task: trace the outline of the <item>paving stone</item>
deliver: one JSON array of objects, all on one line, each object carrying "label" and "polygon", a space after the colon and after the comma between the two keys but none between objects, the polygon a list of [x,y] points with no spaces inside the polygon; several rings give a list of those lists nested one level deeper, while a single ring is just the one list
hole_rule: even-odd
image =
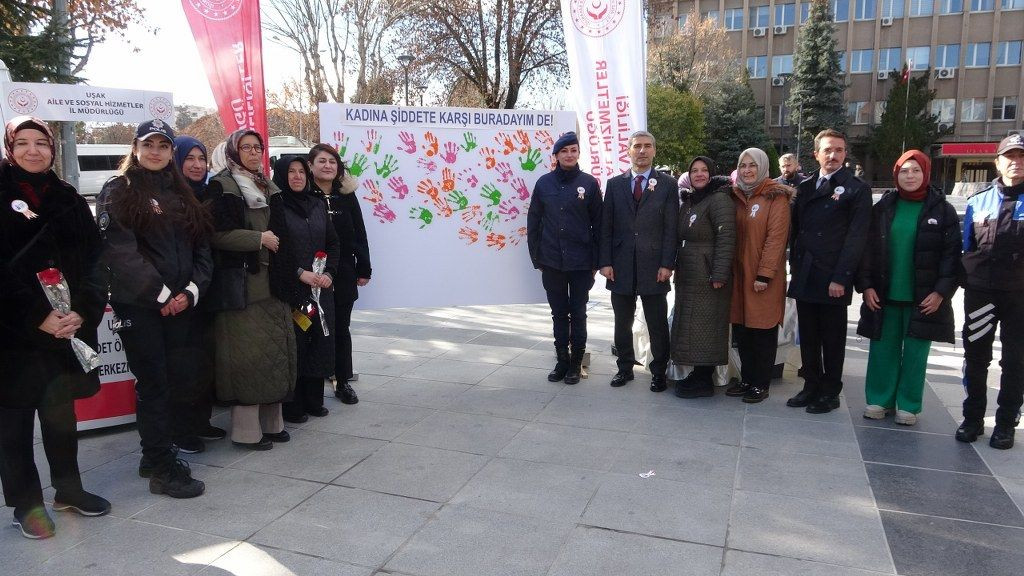
[{"label": "paving stone", "polygon": [[431,409],[361,401],[357,405],[345,406],[344,414],[339,414],[340,410],[322,418],[310,418],[306,428],[322,432],[386,440],[392,440],[416,424],[435,412]]},{"label": "paving stone", "polygon": [[476,384],[495,371],[498,367],[494,364],[478,362],[465,362],[442,357],[429,360],[403,373],[402,377],[470,384]]},{"label": "paving stone", "polygon": [[752,492],[761,492],[829,502],[840,502],[851,505],[864,506],[874,506],[875,502],[864,464],[858,459],[835,458],[821,455],[813,455],[770,449],[744,448],[740,454],[737,489]]},{"label": "paving stone", "polygon": [[611,471],[629,475],[655,471],[657,478],[692,484],[697,486],[720,487],[732,487],[734,480],[739,452],[739,447],[677,437],[671,437],[629,434],[627,441],[617,453]]},{"label": "paving stone", "polygon": [[482,386],[474,386],[458,396],[446,407],[447,411],[495,416],[505,418],[530,421],[536,417],[555,396],[554,392],[545,392],[507,388],[494,388]]},{"label": "paving stone", "polygon": [[1007,575],[1020,574],[1020,568],[1024,563],[1024,529],[918,515],[883,511],[882,515],[889,537],[896,568],[901,576],[933,576],[939,574],[946,576]]},{"label": "paving stone", "polygon": [[892,574],[892,572],[880,572],[868,571],[840,566],[765,554],[758,554],[735,550],[726,550],[725,555],[724,567],[720,576],[878,576],[882,574]]},{"label": "paving stone", "polygon": [[384,441],[357,437],[325,433],[308,429],[290,432],[291,440],[286,443],[276,443],[274,449],[266,451],[254,451],[247,457],[235,463],[232,467],[262,473],[323,483],[333,480],[384,445]]},{"label": "paving stone", "polygon": [[335,480],[336,484],[439,502],[447,502],[474,475],[489,461],[489,457],[479,455],[397,443],[389,443]]},{"label": "paving stone", "polygon": [[743,446],[750,447],[847,458],[859,458],[861,453],[852,426],[827,422],[755,416],[750,416],[746,419],[743,435]]},{"label": "paving stone", "polygon": [[463,414],[444,411],[437,411],[399,436],[396,441],[409,444],[495,456],[525,425],[524,421],[513,420],[483,415]]},{"label": "paving stone", "polygon": [[585,526],[578,526],[552,567],[549,576],[583,576],[641,574],[645,576],[677,576],[682,573],[692,576],[718,576],[722,560],[722,548],[679,542],[640,535],[622,533]]},{"label": "paving stone", "polygon": [[469,389],[471,385],[418,379],[400,378],[394,378],[365,393],[359,392],[360,400],[377,403],[395,404],[428,408],[442,408],[448,405],[460,394]]},{"label": "paving stone", "polygon": [[628,433],[603,430],[587,429],[536,422],[528,424],[501,450],[498,456],[536,462],[544,462],[597,470],[609,470],[621,453],[632,448]]},{"label": "paving stone", "polygon": [[226,574],[252,576],[371,576],[373,569],[273,548],[258,546],[244,542],[239,544],[198,574],[202,576],[225,576]]}]

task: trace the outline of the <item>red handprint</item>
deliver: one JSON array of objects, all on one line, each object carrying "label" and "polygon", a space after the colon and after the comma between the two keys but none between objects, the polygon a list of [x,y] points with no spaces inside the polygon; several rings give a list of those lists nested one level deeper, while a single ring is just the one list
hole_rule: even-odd
[{"label": "red handprint", "polygon": [[455,178],[455,174],[450,168],[446,167],[442,171],[442,189],[446,192],[450,192],[454,190],[456,182]]},{"label": "red handprint", "polygon": [[484,147],[480,149],[480,155],[484,158],[485,162],[485,166],[487,169],[491,169],[495,167],[496,161],[495,156],[496,152],[494,148],[488,147]]},{"label": "red handprint", "polygon": [[529,135],[525,131],[520,129],[515,134],[515,140],[517,140],[519,144],[518,147],[518,151],[523,154],[527,153],[531,149],[531,145]]},{"label": "red handprint", "polygon": [[459,148],[458,145],[452,142],[447,142],[445,145],[445,150],[441,157],[446,163],[450,164],[454,163],[457,159],[457,152]]},{"label": "red handprint", "polygon": [[508,183],[510,179],[514,173],[509,163],[505,162],[501,162],[496,164],[496,170],[498,171],[499,175],[498,181],[504,183]]},{"label": "red handprint", "polygon": [[467,210],[462,213],[461,217],[465,223],[469,223],[472,221],[477,221],[478,223],[483,214],[482,209],[480,205],[471,205]]},{"label": "red handprint", "polygon": [[490,232],[486,238],[486,243],[488,247],[495,247],[499,250],[503,249],[506,245],[506,236],[504,235],[493,232]]},{"label": "red handprint", "polygon": [[527,227],[520,227],[515,233],[509,240],[510,244],[514,246],[518,246],[523,239],[527,236]]},{"label": "red handprint", "polygon": [[429,160],[424,159],[420,158],[417,163],[420,167],[428,172],[433,172],[436,170],[437,166],[436,162]]},{"label": "red handprint", "polygon": [[509,222],[516,219],[520,214],[520,210],[509,200],[503,200],[499,206],[499,214],[505,216],[505,222]]},{"label": "red handprint", "polygon": [[430,178],[428,178],[419,182],[417,186],[417,191],[427,197],[424,201],[424,203],[432,201],[436,202],[436,200],[439,196],[440,192],[436,186]]},{"label": "red handprint", "polygon": [[511,184],[515,193],[517,194],[519,199],[524,201],[528,200],[530,196],[530,192],[527,187],[524,180],[519,176],[511,181]]},{"label": "red handprint", "polygon": [[511,154],[516,148],[511,136],[503,132],[499,132],[494,138],[499,147],[502,147],[502,152],[505,156]]},{"label": "red handprint", "polygon": [[472,244],[478,241],[478,232],[472,228],[466,227],[461,227],[458,232],[459,238],[466,240],[468,244]]},{"label": "red handprint", "polygon": [[396,219],[396,214],[384,203],[379,203],[374,206],[373,215],[379,219],[380,223],[393,223]]},{"label": "red handprint", "polygon": [[424,147],[426,151],[426,156],[431,157],[437,154],[439,149],[439,143],[437,137],[433,133],[428,131],[424,134],[424,138],[427,143]]},{"label": "red handprint", "polygon": [[414,135],[406,131],[402,131],[399,136],[402,143],[402,145],[398,146],[398,149],[409,154],[414,154],[417,149]]},{"label": "red handprint", "polygon": [[546,150],[552,148],[554,144],[554,140],[549,132],[545,130],[535,132],[535,136],[537,140],[541,145],[540,147]]},{"label": "red handprint", "polygon": [[365,152],[375,154],[379,152],[381,136],[374,128],[367,131],[367,138],[364,143]]},{"label": "red handprint", "polygon": [[383,201],[383,196],[374,180],[368,180],[364,180],[363,185],[369,192],[369,195],[362,197],[373,204],[377,204]]},{"label": "red handprint", "polygon": [[393,198],[402,200],[409,194],[409,189],[402,176],[396,176],[388,180],[388,185],[394,192]]},{"label": "red handprint", "polygon": [[445,198],[440,196],[433,199],[435,208],[437,209],[439,215],[445,218],[451,217],[453,213],[452,207],[450,206]]}]

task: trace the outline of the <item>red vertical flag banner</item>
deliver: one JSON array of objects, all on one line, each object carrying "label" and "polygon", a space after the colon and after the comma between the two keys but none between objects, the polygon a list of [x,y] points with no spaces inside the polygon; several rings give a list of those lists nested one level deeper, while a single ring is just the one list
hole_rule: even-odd
[{"label": "red vertical flag banner", "polygon": [[267,122],[262,57],[262,44],[259,0],[182,0],[182,6],[196,41],[225,130],[229,133],[241,128],[251,128],[267,138]]}]

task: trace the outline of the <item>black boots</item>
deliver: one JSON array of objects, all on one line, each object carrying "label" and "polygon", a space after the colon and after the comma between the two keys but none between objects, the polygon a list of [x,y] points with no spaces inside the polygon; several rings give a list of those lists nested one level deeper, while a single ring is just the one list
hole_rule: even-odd
[{"label": "black boots", "polygon": [[584,350],[577,351],[573,349],[569,359],[569,367],[564,379],[565,384],[572,385],[579,383],[581,378],[582,364],[585,352]]},{"label": "black boots", "polygon": [[555,366],[548,376],[548,382],[556,382],[561,381],[565,378],[570,366],[570,357],[568,347],[556,347],[556,352],[557,360]]}]

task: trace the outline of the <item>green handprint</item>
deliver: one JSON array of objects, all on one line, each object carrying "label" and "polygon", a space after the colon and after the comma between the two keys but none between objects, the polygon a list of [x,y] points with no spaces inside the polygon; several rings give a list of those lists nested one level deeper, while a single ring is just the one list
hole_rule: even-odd
[{"label": "green handprint", "polygon": [[457,206],[453,211],[460,211],[465,209],[468,207],[469,201],[467,197],[460,191],[456,190],[447,195],[448,202]]},{"label": "green handprint", "polygon": [[523,170],[532,171],[538,166],[538,163],[541,159],[541,152],[537,149],[530,148],[525,159],[521,157],[519,159]]},{"label": "green handprint", "polygon": [[397,160],[395,158],[392,154],[386,154],[381,165],[374,162],[376,173],[382,178],[387,178],[397,170],[398,166]]},{"label": "green handprint", "polygon": [[482,187],[481,197],[490,200],[492,206],[497,206],[501,201],[502,196],[500,191],[492,184],[487,184]]},{"label": "green handprint", "polygon": [[423,222],[419,228],[422,229],[431,223],[433,218],[433,214],[425,208],[419,207],[414,207],[409,209],[410,218],[420,220]]},{"label": "green handprint", "polygon": [[460,147],[467,152],[477,148],[477,142],[474,134],[470,132],[465,132],[463,136],[464,136],[465,143]]},{"label": "green handprint", "polygon": [[489,231],[493,229],[494,224],[499,221],[499,216],[492,211],[488,211],[484,217],[481,222],[481,227],[484,229]]},{"label": "green handprint", "polygon": [[346,156],[348,144],[351,138],[346,137],[339,147],[339,154],[342,159]]},{"label": "green handprint", "polygon": [[355,177],[359,177],[365,170],[368,164],[368,159],[366,155],[361,153],[355,153],[353,157],[352,164],[348,168],[350,174]]}]

